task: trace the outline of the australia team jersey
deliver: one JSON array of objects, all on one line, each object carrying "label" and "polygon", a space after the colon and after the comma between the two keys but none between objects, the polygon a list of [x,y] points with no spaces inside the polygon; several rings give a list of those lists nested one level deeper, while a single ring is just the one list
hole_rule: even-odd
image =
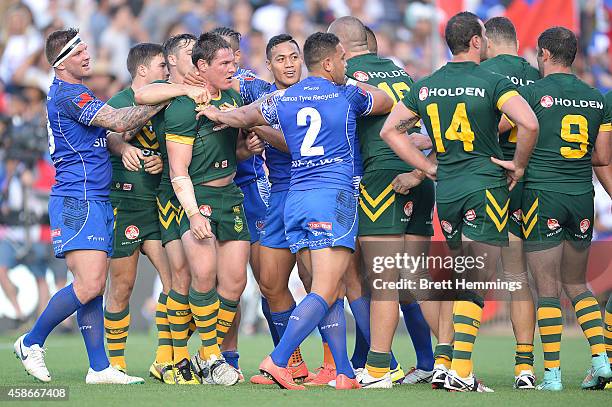
[{"label": "australia team jersey", "polygon": [[[265,143],[265,161],[269,171],[269,179],[272,185],[271,192],[288,190],[291,174],[291,157],[289,154],[279,150],[268,143]],[[245,104],[249,104],[263,96],[277,90],[276,85],[253,77],[240,77],[240,93]]]},{"label": "australia team jersey", "polygon": [[610,108],[599,91],[591,87],[572,74],[556,73],[547,76],[531,85],[519,89],[520,93],[530,105],[537,117],[540,125],[539,137],[525,173],[525,188],[556,192],[572,195],[584,194],[593,190],[591,156],[599,130],[609,130],[611,119]]},{"label": "australia team jersey", "polygon": [[351,85],[337,85],[321,77],[309,77],[283,91],[279,91],[264,100],[261,106],[262,115],[271,126],[279,125],[285,137],[292,159],[290,190],[307,190],[325,187],[353,191],[352,181],[355,174],[354,147],[355,148],[356,119],[371,112],[373,100],[371,94]]},{"label": "australia team jersey", "polygon": [[88,88],[81,84],[73,84],[54,78],[47,97],[47,107],[50,154],[56,170],[56,184],[52,187],[51,196],[71,197],[83,200],[107,200],[109,196],[112,172],[109,154],[106,145],[106,129],[90,126],[98,111],[105,105]]},{"label": "australia team jersey", "polygon": [[[397,66],[390,60],[379,57],[375,54],[370,53],[353,57],[347,61],[347,76],[361,82],[376,86],[387,93],[396,102],[402,99],[404,92],[409,89],[413,82],[411,78],[404,70]],[[412,169],[409,165],[403,162],[380,137],[380,132],[388,115],[361,118],[357,123],[357,131],[361,155],[365,172],[386,169],[399,170],[407,172]],[[418,127],[411,131],[418,131]]]},{"label": "australia team jersey", "polygon": [[[204,117],[196,120],[195,102],[188,97],[182,96],[174,99],[165,111],[165,139],[166,143],[170,141],[193,146],[192,159],[189,168],[189,174],[194,185],[221,178],[236,172],[236,144],[239,130],[225,125],[215,123]],[[239,94],[233,90],[229,89],[221,92],[219,97],[210,101],[211,104],[223,110],[224,107],[234,108],[242,105],[242,100]]]},{"label": "australia team jersey", "polygon": [[[538,70],[532,66],[522,57],[512,55],[502,54],[489,59],[481,63],[481,66],[491,71],[505,76],[509,79],[517,86],[525,86],[531,84],[540,79],[540,74]],[[499,135],[499,140],[504,156],[505,160],[512,160],[515,152],[516,146],[517,129],[515,128]]]},{"label": "australia team jersey", "polygon": [[[161,174],[149,174],[144,169],[144,164],[139,171],[130,171],[125,168],[120,157],[115,156],[111,156],[113,176],[112,175],[111,195],[116,197],[123,196],[131,198],[147,199],[154,200],[156,195],[156,190],[159,185]],[[159,144],[153,126],[154,119],[150,120],[134,137],[130,142],[131,145],[140,149],[145,157],[156,155],[160,155],[159,148]],[[134,92],[132,88],[128,87],[115,95],[106,103],[110,106],[116,108],[135,106]]]},{"label": "australia team jersey", "polygon": [[509,79],[485,69],[473,62],[450,62],[431,75],[416,82],[404,95],[403,104],[422,118],[437,154],[438,167],[436,197],[437,202],[450,203],[474,192],[506,185],[506,177],[502,168],[491,162],[490,157],[504,158],[498,140],[498,123],[501,116],[500,109],[509,98],[517,95],[516,88]]}]

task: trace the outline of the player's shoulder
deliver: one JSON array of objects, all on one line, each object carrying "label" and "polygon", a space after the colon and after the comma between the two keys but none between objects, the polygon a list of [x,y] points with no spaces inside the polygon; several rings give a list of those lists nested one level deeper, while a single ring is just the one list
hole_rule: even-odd
[{"label": "player's shoulder", "polygon": [[186,96],[180,96],[173,99],[169,104],[165,110],[165,117],[167,121],[175,118],[179,119],[185,117],[190,117],[194,118],[196,114],[195,110],[196,106],[195,102],[190,98]]},{"label": "player's shoulder", "polygon": [[114,108],[119,108],[126,107],[134,105],[135,101],[134,97],[134,93],[130,86],[113,95],[107,102],[108,105]]},{"label": "player's shoulder", "polygon": [[241,105],[243,104],[243,100],[239,92],[238,92],[232,88],[228,88],[230,89],[224,90],[222,92],[226,98],[230,98],[228,99],[233,99],[236,104],[237,105]]},{"label": "player's shoulder", "polygon": [[79,83],[71,83],[59,80],[56,79],[56,90],[50,97],[59,103],[63,102],[67,100],[71,100],[78,105],[87,103],[95,97],[92,91],[83,84]]}]

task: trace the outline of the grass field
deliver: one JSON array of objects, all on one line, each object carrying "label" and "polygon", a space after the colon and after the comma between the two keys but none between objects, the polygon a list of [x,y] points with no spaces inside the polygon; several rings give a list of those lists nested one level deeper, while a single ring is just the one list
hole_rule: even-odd
[{"label": "grass field", "polygon": [[[545,406],[609,406],[612,402],[612,391],[581,391],[579,386],[587,367],[589,352],[586,342],[582,337],[564,338],[562,345],[562,358],[564,391],[555,394],[532,391],[517,391],[512,389],[514,341],[512,337],[484,335],[478,338],[475,354],[476,373],[497,392],[490,394],[467,394],[432,391],[428,385],[396,386],[391,390],[337,391],[331,388],[311,388],[304,392],[291,392],[272,387],[255,386],[248,383],[249,377],[257,372],[257,366],[271,348],[271,341],[267,336],[244,337],[240,341],[241,366],[247,379],[247,383],[228,388],[208,386],[168,386],[148,379],[144,385],[130,386],[87,386],[84,382],[87,365],[85,350],[80,336],[51,335],[47,343],[47,365],[53,377],[52,386],[69,385],[69,402],[55,402],[51,405],[75,405],[91,407],[100,405],[177,406],[201,404],[207,406],[246,406],[261,407],[275,405],[312,405],[337,406],[372,402],[386,407],[414,405],[477,406],[484,405]],[[27,375],[12,353],[13,337],[0,336],[0,368],[1,385],[27,386],[35,384],[32,378]],[[155,338],[151,335],[131,334],[128,341],[127,353],[128,367],[131,374],[145,376],[154,355]],[[407,370],[415,363],[412,347],[407,336],[400,335],[396,338],[394,349],[398,359]],[[318,337],[312,335],[302,347],[305,358],[312,370],[316,367],[322,354]],[[541,378],[542,370],[541,346],[536,344],[536,374]],[[18,405],[40,405],[40,403],[22,401]],[[193,338],[190,345],[195,349],[197,344]],[[349,345],[352,350],[352,341],[349,337]]]}]

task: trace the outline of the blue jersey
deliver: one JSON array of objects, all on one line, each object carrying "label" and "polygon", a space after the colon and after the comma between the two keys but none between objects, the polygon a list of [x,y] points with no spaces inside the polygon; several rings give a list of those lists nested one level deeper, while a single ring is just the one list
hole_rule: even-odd
[{"label": "blue jersey", "polygon": [[[272,185],[271,192],[284,191],[288,190],[291,176],[291,155],[277,149],[266,142],[265,145],[265,161],[269,171],[269,179]],[[240,93],[245,104],[249,104],[263,96],[277,90],[275,83],[269,83],[260,79],[249,77],[240,77]]]},{"label": "blue jersey", "polygon": [[106,145],[106,129],[90,125],[98,111],[104,106],[104,102],[96,98],[91,90],[81,84],[72,84],[55,78],[50,88],[47,100],[47,108],[50,154],[56,170],[56,184],[52,187],[51,196],[71,197],[83,200],[108,200],[109,196],[112,173],[110,158]]},{"label": "blue jersey", "polygon": [[[262,155],[254,155],[247,159],[237,163],[236,173],[234,181],[237,186],[241,187],[265,176],[265,172],[263,165],[264,161]],[[233,78],[237,78],[241,81],[246,78],[255,78],[254,72],[250,70],[242,68],[238,68]]]},{"label": "blue jersey", "polygon": [[368,114],[372,110],[372,95],[352,85],[337,85],[321,77],[309,77],[283,91],[279,91],[264,100],[261,106],[262,115],[270,125],[279,124],[288,146],[292,160],[290,190],[307,190],[325,187],[353,190],[352,181],[356,171],[354,158],[356,133],[356,118]]}]

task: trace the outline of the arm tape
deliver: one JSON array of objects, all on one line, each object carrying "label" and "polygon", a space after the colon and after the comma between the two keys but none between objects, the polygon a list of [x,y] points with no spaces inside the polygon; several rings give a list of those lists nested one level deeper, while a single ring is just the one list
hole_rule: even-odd
[{"label": "arm tape", "polygon": [[198,213],[199,211],[195,196],[193,185],[189,176],[178,176],[171,179],[171,181],[175,194],[181,205],[188,217],[190,217]]}]

